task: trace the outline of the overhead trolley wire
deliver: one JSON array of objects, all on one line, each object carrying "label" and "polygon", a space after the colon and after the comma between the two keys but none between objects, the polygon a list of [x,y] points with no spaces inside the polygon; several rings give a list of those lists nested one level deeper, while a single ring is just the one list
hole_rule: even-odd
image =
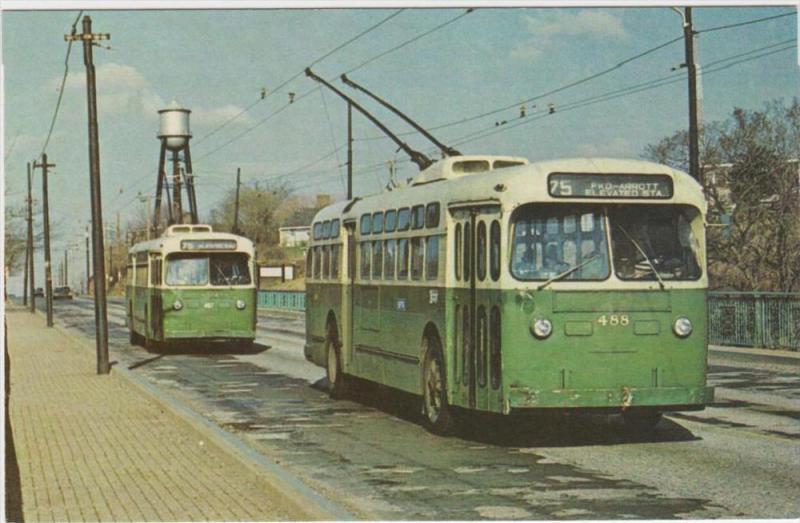
[{"label": "overhead trolley wire", "polygon": [[[47,136],[42,147],[41,154],[44,154],[48,145],[56,122],[63,96],[65,85],[69,70],[69,59],[73,41],[69,39],[64,63],[64,71],[59,90],[57,101],[49,129]],[[81,9],[75,19],[75,20],[71,26],[70,34],[74,35],[76,32],[76,26],[83,12]]]},{"label": "overhead trolley wire", "polygon": [[[225,121],[210,132],[204,136],[195,141],[195,146],[211,136],[249,111],[259,103],[267,98],[272,94],[279,91],[291,82],[302,75],[304,71],[303,69],[283,82],[277,87],[271,90],[262,97],[258,99],[243,110],[231,118]],[[308,67],[312,67],[348,45],[362,37],[402,13],[405,9],[399,9],[376,23],[329,51],[312,62]]]},{"label": "overhead trolley wire", "polygon": [[[684,80],[684,75],[679,73],[637,84],[560,106],[555,113],[561,113],[602,102],[679,82]],[[797,41],[797,37],[777,43],[734,55],[708,63],[702,69],[703,76],[727,69],[736,65],[764,57],[793,48],[793,45],[787,45]],[[453,145],[458,145],[503,132],[549,116],[550,114],[547,110],[543,110],[540,115],[522,119],[512,124],[478,131],[460,137],[454,140]]]},{"label": "overhead trolley wire", "polygon": [[740,27],[790,16],[796,15],[795,10],[781,14],[762,18],[750,20],[738,23],[728,24],[704,29],[700,29],[695,31],[697,34],[706,33]]}]

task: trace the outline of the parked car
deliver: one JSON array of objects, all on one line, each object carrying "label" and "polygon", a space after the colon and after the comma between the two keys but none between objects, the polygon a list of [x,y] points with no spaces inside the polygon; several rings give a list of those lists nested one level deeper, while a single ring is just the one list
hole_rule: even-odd
[{"label": "parked car", "polygon": [[69,286],[63,286],[61,287],[56,287],[53,292],[53,299],[73,299],[73,295]]},{"label": "parked car", "polygon": [[34,291],[34,296],[41,297],[45,296],[44,295],[44,291],[42,287],[36,287]]}]

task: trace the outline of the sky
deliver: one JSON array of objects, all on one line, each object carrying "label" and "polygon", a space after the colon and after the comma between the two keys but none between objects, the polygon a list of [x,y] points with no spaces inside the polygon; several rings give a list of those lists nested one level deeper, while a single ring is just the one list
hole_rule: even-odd
[{"label": "sky", "polygon": [[[401,9],[86,10],[96,33],[110,33],[109,48],[95,47],[104,223],[112,226],[145,213],[139,194],[155,194],[159,151],[157,111],[174,100],[191,111],[192,152],[201,220],[235,186],[236,168],[241,167],[243,183],[290,183],[298,194],[327,193],[340,200],[345,194],[346,103],[301,73],[307,66],[358,101],[415,148],[438,157],[430,143],[378,104],[344,86],[337,78],[343,72],[410,115],[443,142],[467,154],[504,154],[528,157],[531,161],[580,156],[641,158],[645,146],[688,126],[688,104],[681,16],[667,7],[623,8],[480,8],[468,13],[461,7],[444,9]],[[701,68],[703,121],[724,120],[735,107],[757,110],[774,99],[788,102],[799,93],[796,8],[785,5],[772,7],[696,7],[693,12],[698,64]],[[25,202],[26,164],[41,155],[58,97],[68,47],[64,40],[79,11],[7,11],[2,11],[3,117],[5,206],[14,207]],[[80,44],[72,48],[60,110],[46,151],[53,168],[49,181],[53,252],[63,253],[64,246],[81,243],[90,214],[85,67]],[[353,113],[355,196],[380,192],[389,180],[389,162],[394,162],[397,180],[413,176],[418,170],[398,148],[361,115]],[[662,78],[674,78],[674,82],[608,99],[595,97]],[[75,248],[72,260],[74,287],[83,276],[83,251]],[[709,29],[775,16],[772,20],[703,32]],[[37,281],[43,282],[41,248],[37,253]],[[626,60],[674,39],[678,40],[631,61]],[[41,175],[34,175],[35,198],[40,196]]]}]

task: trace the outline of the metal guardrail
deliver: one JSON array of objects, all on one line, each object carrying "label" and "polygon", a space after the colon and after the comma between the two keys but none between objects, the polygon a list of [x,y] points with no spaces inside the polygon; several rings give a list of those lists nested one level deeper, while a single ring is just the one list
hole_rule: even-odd
[{"label": "metal guardrail", "polygon": [[709,343],[718,345],[789,349],[800,350],[800,293],[740,292],[708,292]]},{"label": "metal guardrail", "polygon": [[263,309],[298,311],[305,311],[305,292],[289,291],[276,291],[258,290],[258,308]]},{"label": "metal guardrail", "polygon": [[[800,293],[714,292],[708,292],[709,342],[715,345],[772,348],[800,350]],[[293,291],[272,291],[260,290],[258,297],[258,306],[263,309],[301,311],[305,311],[305,293]]]}]

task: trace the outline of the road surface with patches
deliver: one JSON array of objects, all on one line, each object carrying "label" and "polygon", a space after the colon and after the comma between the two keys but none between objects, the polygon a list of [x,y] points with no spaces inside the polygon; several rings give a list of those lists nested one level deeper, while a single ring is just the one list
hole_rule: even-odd
[{"label": "road surface with patches", "polygon": [[[800,452],[800,379],[797,366],[711,359],[710,383],[718,387],[718,402],[704,411],[670,415],[648,437],[629,433],[616,418],[552,415],[531,417],[475,416],[455,437],[443,438],[428,434],[420,424],[420,400],[376,385],[360,384],[353,400],[329,400],[324,370],[305,361],[302,354],[304,323],[302,315],[260,315],[255,349],[245,352],[196,347],[155,354],[128,343],[123,300],[113,299],[109,303],[110,359],[142,376],[276,462],[325,495],[363,518],[416,520],[523,519],[552,519],[783,518],[800,516]],[[56,322],[89,337],[94,337],[94,314],[91,300],[56,301]]]}]

